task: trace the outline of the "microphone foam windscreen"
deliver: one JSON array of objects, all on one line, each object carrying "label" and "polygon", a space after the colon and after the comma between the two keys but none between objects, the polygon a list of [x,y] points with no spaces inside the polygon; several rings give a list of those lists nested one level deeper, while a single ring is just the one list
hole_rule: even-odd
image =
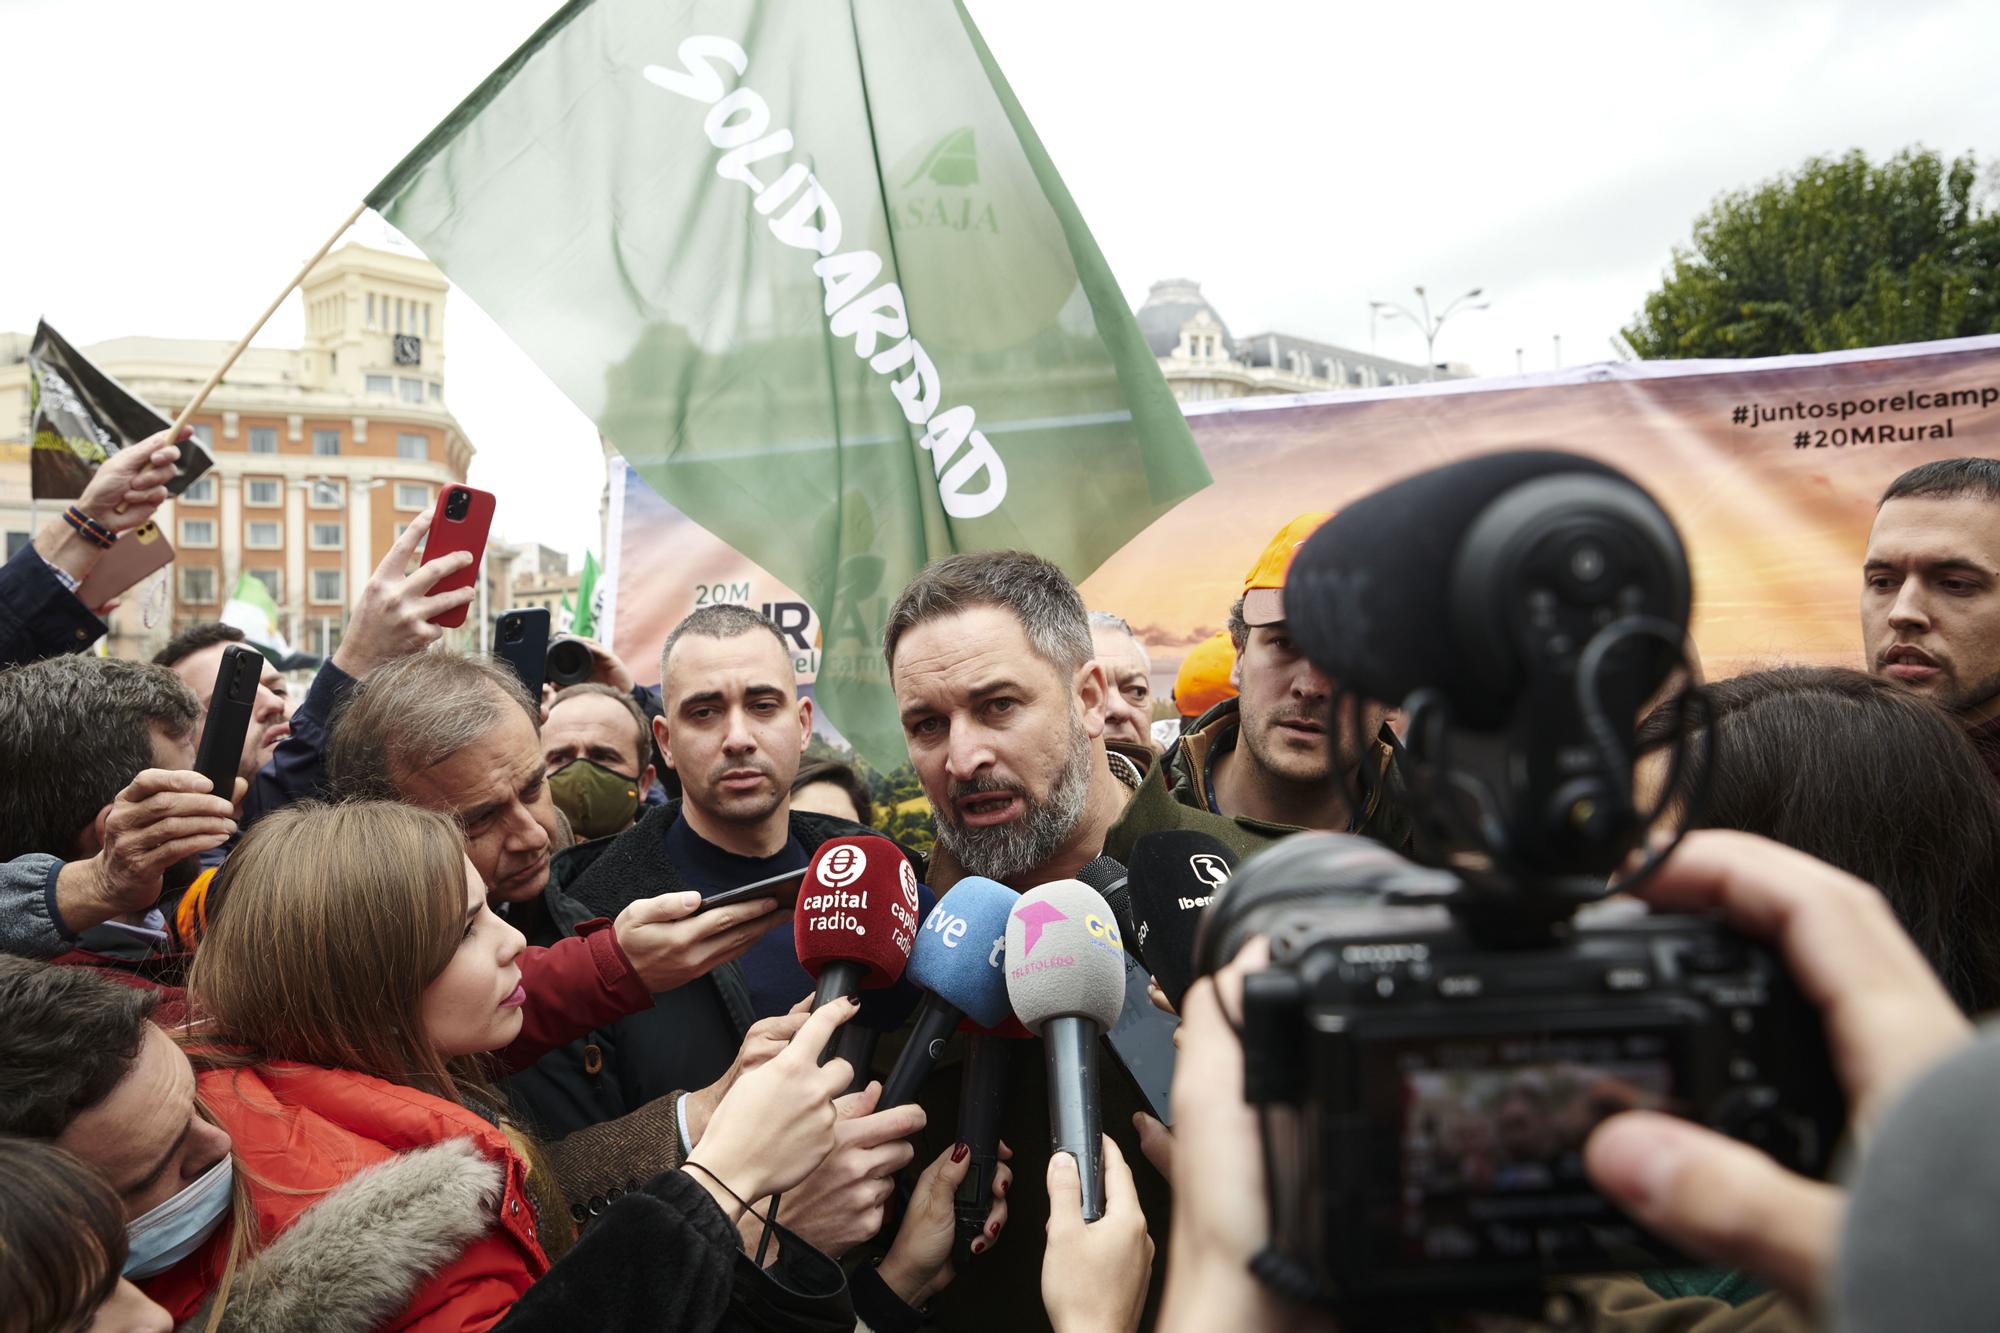
[{"label": "microphone foam windscreen", "polygon": [[1288,628],[1308,659],[1345,687],[1376,700],[1396,705],[1419,688],[1434,687],[1457,699],[1483,667],[1454,646],[1454,560],[1471,523],[1503,492],[1528,481],[1560,473],[1586,473],[1624,480],[1621,473],[1594,460],[1552,451],[1516,451],[1481,455],[1409,477],[1341,508],[1297,550],[1283,593]]},{"label": "microphone foam windscreen", "polygon": [[935,904],[918,935],[906,975],[915,983],[955,1005],[980,1027],[994,1027],[1010,1015],[1003,963],[1007,919],[1021,896],[1015,891],[988,878],[973,876],[959,881]]},{"label": "microphone foam windscreen", "polygon": [[1021,1023],[1039,1033],[1047,1020],[1061,1015],[1093,1018],[1104,1031],[1114,1026],[1122,1010],[1125,986],[1125,956],[1115,917],[1103,896],[1076,879],[1046,884],[1021,895],[1007,922],[1005,960],[1007,994]]},{"label": "microphone foam windscreen", "polygon": [[1236,857],[1218,839],[1196,830],[1169,830],[1144,835],[1134,844],[1129,882],[1137,950],[1142,961],[1177,1010],[1194,978],[1196,931],[1213,894],[1229,879]]},{"label": "microphone foam windscreen", "polygon": [[1992,1237],[2000,1231],[2000,1148],[1991,1129],[1992,1107],[2000,1101],[2000,1036],[1990,1024],[1978,1040],[1927,1071],[1891,1105],[1870,1145],[1851,1190],[1835,1272],[1835,1316],[1829,1327],[1850,1331],[1904,1329],[1941,1333],[1992,1329],[2000,1302],[2000,1267],[1992,1262]]},{"label": "microphone foam windscreen", "polygon": [[831,839],[818,849],[809,865],[795,907],[793,928],[799,962],[816,980],[827,964],[838,961],[862,963],[868,969],[862,985],[868,989],[891,985],[903,974],[914,942],[920,902],[915,872],[895,844],[879,836],[864,835]]}]

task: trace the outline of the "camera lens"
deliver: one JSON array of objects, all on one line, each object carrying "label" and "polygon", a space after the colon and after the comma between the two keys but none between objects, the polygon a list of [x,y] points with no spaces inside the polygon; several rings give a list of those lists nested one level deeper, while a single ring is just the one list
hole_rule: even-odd
[{"label": "camera lens", "polygon": [[455,488],[448,493],[444,511],[446,519],[455,521],[464,519],[469,511],[471,500],[470,492],[461,488]]},{"label": "camera lens", "polygon": [[563,638],[550,643],[545,660],[545,677],[549,683],[559,688],[585,683],[591,679],[592,661],[589,649],[574,639]]},{"label": "camera lens", "polygon": [[510,644],[520,642],[524,636],[524,627],[519,620],[509,620],[504,622],[501,628],[501,635],[502,641]]}]

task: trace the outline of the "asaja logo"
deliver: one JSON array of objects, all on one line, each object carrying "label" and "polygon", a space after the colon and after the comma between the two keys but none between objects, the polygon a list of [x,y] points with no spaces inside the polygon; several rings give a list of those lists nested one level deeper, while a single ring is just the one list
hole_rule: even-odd
[{"label": "asaja logo", "polygon": [[891,211],[890,218],[894,230],[940,229],[958,232],[999,232],[997,216],[986,191],[972,189],[981,183],[973,128],[963,127],[950,131],[931,147],[902,182],[901,189],[908,192]]},{"label": "asaja logo", "polygon": [[972,128],[967,127],[950,132],[932,148],[914,174],[902,184],[907,189],[926,178],[935,184],[949,186],[966,186],[978,183],[978,169]]}]

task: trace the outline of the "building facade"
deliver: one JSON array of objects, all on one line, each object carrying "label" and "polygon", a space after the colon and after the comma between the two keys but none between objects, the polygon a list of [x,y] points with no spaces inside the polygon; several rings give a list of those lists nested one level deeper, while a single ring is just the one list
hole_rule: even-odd
[{"label": "building facade", "polygon": [[1286,334],[1268,332],[1237,339],[1202,295],[1198,284],[1183,278],[1154,283],[1135,317],[1177,400],[1186,403],[1258,395],[1382,388],[1471,375],[1469,368],[1454,364],[1430,368]]},{"label": "building facade", "polygon": [[512,586],[509,594],[513,608],[543,608],[549,610],[551,634],[561,632],[563,628],[561,605],[566,597],[574,608],[582,574],[570,572],[568,555],[536,542],[515,547]]},{"label": "building facade", "polygon": [[[147,656],[179,626],[216,618],[243,576],[262,583],[279,609],[278,627],[296,649],[325,656],[338,646],[350,604],[407,524],[433,505],[440,486],[465,479],[474,450],[443,402],[446,280],[430,263],[413,257],[349,244],[325,259],[302,284],[305,335],[300,349],[248,349],[190,421],[196,435],[216,465],[155,516],[177,551],[163,591],[151,579],[129,593],[111,619],[114,655]],[[176,415],[228,351],[224,343],[127,336],[83,348],[86,356],[163,414]],[[29,434],[25,336],[0,334],[0,516],[11,552],[31,529],[25,444]],[[494,559],[486,560],[486,612],[490,618],[509,603],[511,559]],[[479,624],[476,610],[461,638],[475,640]],[[44,519],[62,507],[52,500],[41,507]]]}]

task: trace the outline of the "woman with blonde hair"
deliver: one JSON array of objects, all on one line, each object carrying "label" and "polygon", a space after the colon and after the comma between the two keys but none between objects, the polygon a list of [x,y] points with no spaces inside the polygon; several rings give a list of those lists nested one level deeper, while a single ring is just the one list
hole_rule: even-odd
[{"label": "woman with blonde hair", "polygon": [[[435,813],[386,802],[291,806],[260,820],[223,867],[214,886],[211,924],[190,972],[191,1044],[203,1107],[234,1139],[236,1200],[232,1223],[146,1288],[179,1321],[205,1311],[209,1328],[313,1327],[311,1305],[359,1286],[378,1300],[377,1327],[444,1332],[531,1326],[508,1313],[519,1303],[595,1328],[594,1300],[644,1312],[643,1327],[690,1330],[758,1325],[775,1309],[798,1327],[852,1327],[853,1316],[838,1267],[779,1228],[779,1263],[761,1270],[743,1256],[736,1228],[747,1203],[795,1186],[833,1147],[834,1099],[851,1075],[843,1060],[818,1066],[817,1055],[855,1006],[837,1003],[815,1013],[780,1054],[736,1079],[683,1168],[634,1184],[577,1238],[541,1150],[513,1124],[480,1069],[480,1058],[511,1043],[521,1026],[523,937],[493,913],[455,823]],[[258,1265],[293,1228],[320,1228],[281,1279]],[[329,1194],[350,1202],[362,1184],[374,1190],[347,1225],[320,1226]]]}]

